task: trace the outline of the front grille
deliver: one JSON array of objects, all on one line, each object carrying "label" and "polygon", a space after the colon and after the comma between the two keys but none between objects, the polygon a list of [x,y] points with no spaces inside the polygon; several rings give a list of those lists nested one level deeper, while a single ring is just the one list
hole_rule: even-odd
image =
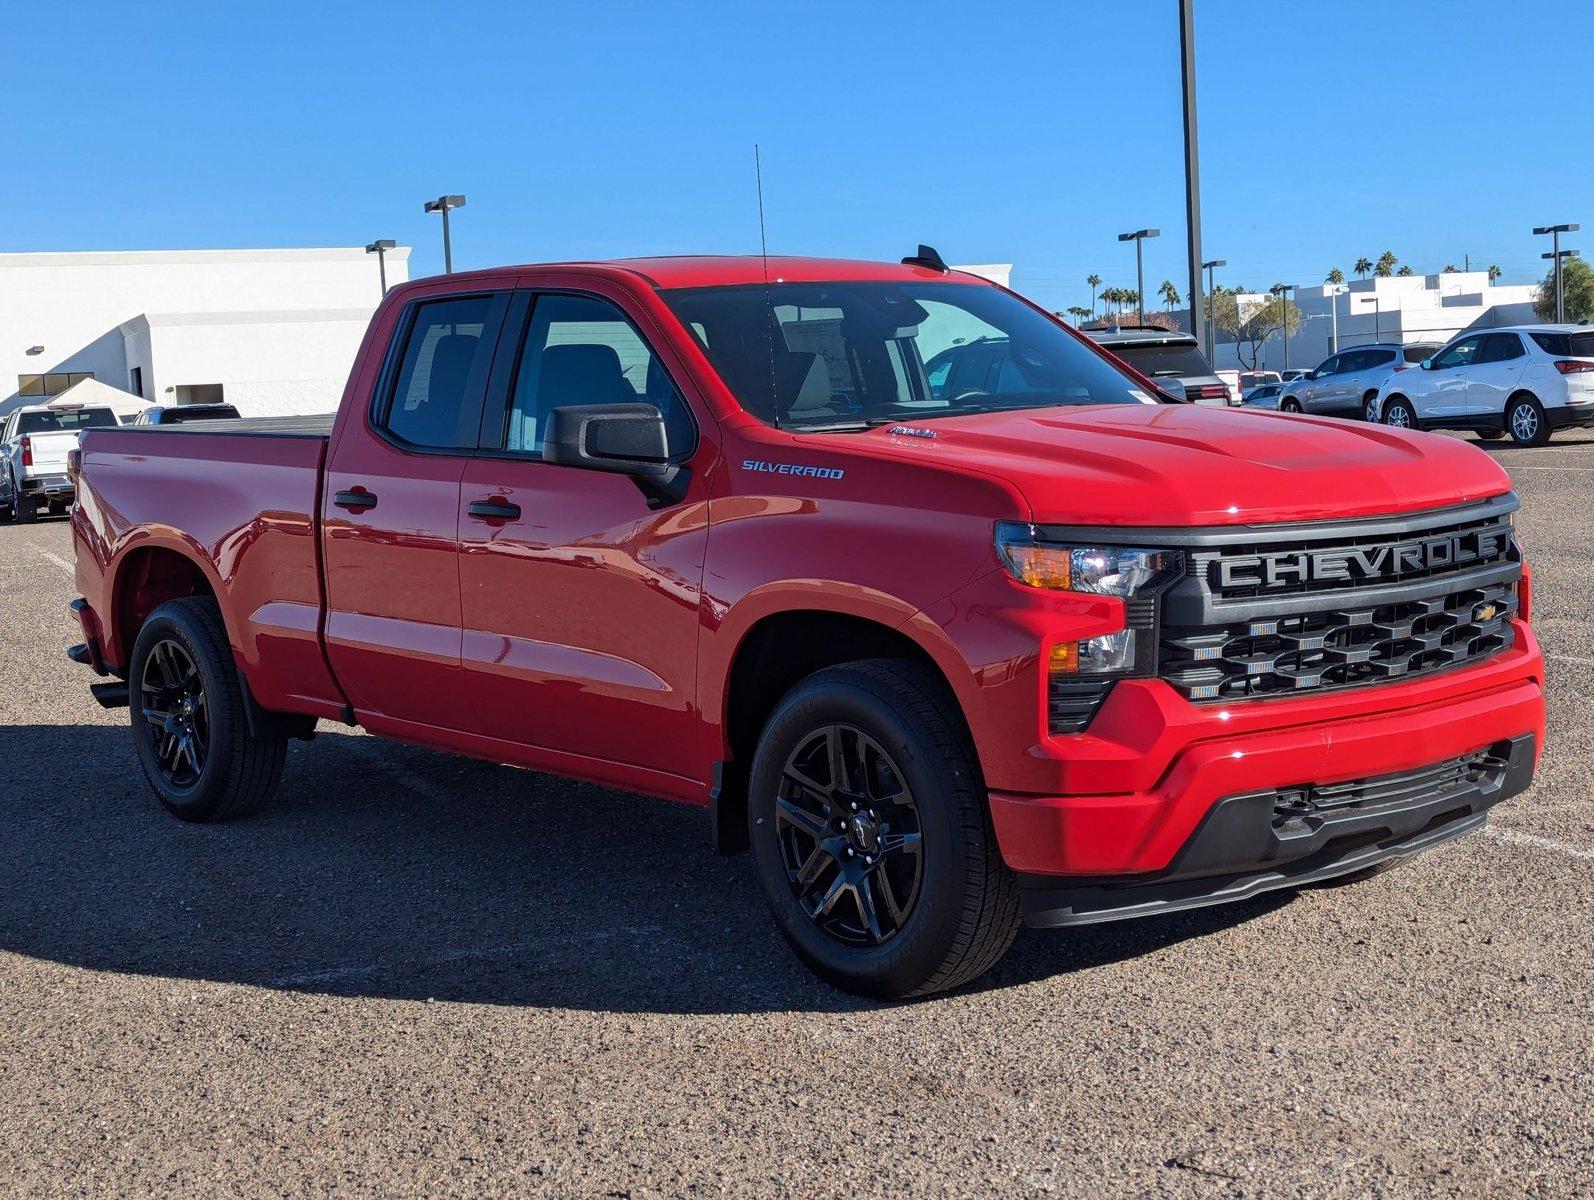
[{"label": "front grille", "polygon": [[1521,564],[1507,518],[1515,498],[1502,497],[1467,514],[1441,513],[1413,519],[1365,521],[1339,531],[1251,529],[1249,542],[1219,540],[1222,535],[1190,536],[1184,577],[1162,597],[1158,674],[1191,700],[1212,701],[1287,695],[1401,679],[1474,663],[1511,646]]},{"label": "front grille", "polygon": [[1275,828],[1327,813],[1356,808],[1372,809],[1388,805],[1407,806],[1436,798],[1464,787],[1491,786],[1503,775],[1510,762],[1510,742],[1501,744],[1420,768],[1382,776],[1330,784],[1302,785],[1277,789],[1273,807]]}]

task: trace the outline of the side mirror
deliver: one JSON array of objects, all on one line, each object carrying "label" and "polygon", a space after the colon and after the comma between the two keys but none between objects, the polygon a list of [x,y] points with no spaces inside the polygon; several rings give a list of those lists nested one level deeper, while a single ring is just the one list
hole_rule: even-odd
[{"label": "side mirror", "polygon": [[1425,370],[1434,370],[1434,360],[1431,358],[1426,358],[1420,361],[1420,369]]},{"label": "side mirror", "polygon": [[652,507],[684,499],[688,470],[670,461],[664,416],[657,406],[643,402],[557,407],[550,412],[543,442],[543,461],[554,464],[627,475],[635,479]]}]

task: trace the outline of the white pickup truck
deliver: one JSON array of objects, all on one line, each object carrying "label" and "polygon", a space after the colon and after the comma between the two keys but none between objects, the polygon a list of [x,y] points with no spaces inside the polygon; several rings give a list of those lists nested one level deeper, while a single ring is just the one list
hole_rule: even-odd
[{"label": "white pickup truck", "polygon": [[6,417],[0,441],[0,516],[24,522],[33,520],[44,507],[59,513],[69,507],[73,499],[73,484],[67,473],[67,454],[78,445],[78,430],[120,424],[111,407],[63,404],[28,406],[14,410]]}]

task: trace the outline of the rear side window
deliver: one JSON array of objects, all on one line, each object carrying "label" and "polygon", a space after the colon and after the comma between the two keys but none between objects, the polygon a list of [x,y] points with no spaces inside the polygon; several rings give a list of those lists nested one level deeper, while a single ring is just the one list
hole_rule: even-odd
[{"label": "rear side window", "polygon": [[645,402],[655,405],[663,413],[671,457],[688,455],[695,442],[695,427],[685,400],[635,326],[612,303],[592,297],[555,294],[536,298],[513,387],[505,449],[540,455],[550,414],[559,407]]},{"label": "rear side window", "polygon": [[482,396],[504,306],[504,297],[489,295],[423,302],[417,305],[382,425],[396,437],[413,446],[428,448],[474,448],[477,442]]},{"label": "rear side window", "polygon": [[1546,353],[1559,357],[1574,357],[1587,358],[1594,357],[1594,331],[1573,333],[1541,332],[1533,331],[1529,335]]},{"label": "rear side window", "polygon": [[1367,359],[1358,369],[1369,369],[1377,367],[1390,365],[1396,361],[1397,356],[1395,351],[1391,349],[1377,349],[1366,351]]},{"label": "rear side window", "polygon": [[1422,344],[1403,347],[1402,355],[1406,363],[1418,364],[1432,356],[1439,347],[1431,345]]}]

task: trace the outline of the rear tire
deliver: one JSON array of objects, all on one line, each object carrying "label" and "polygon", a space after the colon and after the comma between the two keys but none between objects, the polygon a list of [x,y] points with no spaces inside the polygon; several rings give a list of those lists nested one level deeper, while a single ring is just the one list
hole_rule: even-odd
[{"label": "rear tire", "polygon": [[131,721],[139,762],[152,789],[169,812],[183,820],[198,822],[231,820],[258,811],[274,793],[285,767],[286,739],[252,737],[247,719],[245,690],[214,599],[191,597],[161,603],[146,619],[134,644],[129,671]]},{"label": "rear tire", "polygon": [[38,506],[34,498],[24,493],[18,493],[15,502],[15,519],[17,523],[26,524],[34,523],[37,519],[38,513]]},{"label": "rear tire", "polygon": [[1529,395],[1519,395],[1509,400],[1504,414],[1505,426],[1514,444],[1525,447],[1543,446],[1549,440],[1551,431],[1543,409],[1537,400]]},{"label": "rear tire", "polygon": [[1361,419],[1367,423],[1377,423],[1377,416],[1375,415],[1376,393],[1364,397],[1361,409]]},{"label": "rear tire", "polygon": [[1505,432],[1502,428],[1493,430],[1479,430],[1475,431],[1475,435],[1479,440],[1491,442],[1500,440],[1505,437]]},{"label": "rear tire", "polygon": [[749,834],[761,884],[777,926],[797,955],[821,978],[843,990],[882,1000],[922,996],[958,987],[987,971],[1004,955],[1019,927],[1017,884],[998,851],[978,762],[960,716],[941,681],[925,667],[904,660],[874,659],[826,668],[801,681],[780,701],[760,737],[752,766],[748,811]]}]

